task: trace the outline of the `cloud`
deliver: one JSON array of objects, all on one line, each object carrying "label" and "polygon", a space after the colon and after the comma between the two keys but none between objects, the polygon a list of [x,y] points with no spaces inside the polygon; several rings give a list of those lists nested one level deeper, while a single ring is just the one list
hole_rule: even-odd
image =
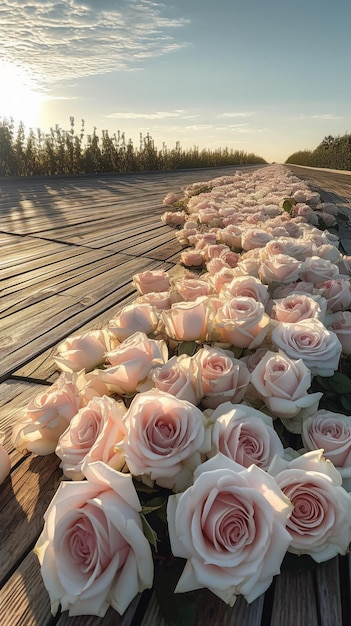
[{"label": "cloud", "polygon": [[39,84],[49,87],[69,79],[118,71],[129,71],[140,67],[140,63],[146,58],[160,56],[184,47],[186,43],[177,39],[175,35],[188,21],[165,16],[167,5],[149,0],[78,0],[3,0],[0,5],[0,35],[1,45],[0,58],[28,68]]},{"label": "cloud", "polygon": [[162,111],[158,111],[153,113],[147,113],[125,112],[113,113],[105,116],[109,118],[120,119],[139,119],[160,120],[172,117],[183,117],[184,110],[176,110],[174,111],[170,111],[166,112]]},{"label": "cloud", "polygon": [[224,112],[218,115],[217,114],[217,118],[227,118],[246,117],[250,117],[254,115],[254,114],[255,113],[247,111],[249,112]]},{"label": "cloud", "polygon": [[328,114],[320,114],[308,116],[313,119],[330,120],[334,120],[343,119],[343,117],[332,114],[326,113]]}]

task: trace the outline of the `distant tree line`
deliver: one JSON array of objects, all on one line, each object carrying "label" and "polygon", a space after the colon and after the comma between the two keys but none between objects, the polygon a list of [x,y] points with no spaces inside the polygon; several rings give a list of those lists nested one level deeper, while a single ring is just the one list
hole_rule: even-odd
[{"label": "distant tree line", "polygon": [[251,153],[225,148],[211,150],[194,147],[186,150],[182,149],[179,142],[171,150],[163,143],[162,148],[158,150],[150,134],[140,135],[139,146],[135,147],[131,139],[127,141],[124,133],[119,131],[111,136],[107,130],[102,131],[102,137],[97,136],[96,127],[91,134],[85,135],[83,119],[80,130],[77,134],[74,127],[74,118],[70,117],[70,130],[64,130],[57,125],[47,133],[32,129],[26,134],[22,121],[15,130],[14,120],[0,120],[0,176],[61,175],[88,173],[98,173],[166,170],[266,163],[264,159]]},{"label": "distant tree line", "polygon": [[316,149],[312,151],[308,150],[298,151],[289,156],[285,163],[334,169],[351,170],[351,134],[346,134],[334,137],[332,135],[326,136]]}]

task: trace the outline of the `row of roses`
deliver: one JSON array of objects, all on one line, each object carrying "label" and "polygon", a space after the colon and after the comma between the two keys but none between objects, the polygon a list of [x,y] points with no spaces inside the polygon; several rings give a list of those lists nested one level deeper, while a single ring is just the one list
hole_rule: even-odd
[{"label": "row of roses", "polygon": [[[110,604],[122,613],[136,593],[153,584],[152,552],[142,530],[139,497],[142,484],[171,490],[166,499],[168,531],[172,554],[188,560],[175,591],[207,587],[232,606],[238,594],[243,594],[249,602],[266,590],[279,569],[286,551],[310,555],[318,562],[346,552],[351,538],[351,497],[347,491],[351,450],[350,417],[317,409],[322,392],[310,393],[314,375],[330,376],[337,370],[342,352],[349,353],[351,304],[350,261],[338,251],[338,238],[315,227],[316,221],[334,223],[337,208],[324,203],[296,178],[288,175],[284,169],[274,167],[210,181],[206,192],[198,194],[196,184],[183,190],[184,196],[167,195],[165,202],[174,208],[164,214],[164,221],[178,226],[177,237],[187,248],[181,256],[183,265],[199,268],[201,275],[189,272],[174,281],[166,272],[147,272],[133,277],[140,295],[133,304],[123,308],[103,330],[65,340],[54,359],[63,372],[53,386],[30,402],[23,419],[13,427],[14,446],[45,455],[56,450],[65,475],[76,482],[64,482],[47,511],[44,529],[36,547],[54,614],[60,605],[72,615],[84,613],[103,615]],[[279,419],[298,427],[305,450],[285,450],[274,426]]]}]

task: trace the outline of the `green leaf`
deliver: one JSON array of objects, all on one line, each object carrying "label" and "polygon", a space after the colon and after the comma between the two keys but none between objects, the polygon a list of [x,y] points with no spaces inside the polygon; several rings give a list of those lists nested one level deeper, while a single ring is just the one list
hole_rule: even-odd
[{"label": "green leaf", "polygon": [[290,197],[288,198],[284,198],[282,206],[283,210],[289,213],[290,214],[294,205],[296,205],[296,201],[294,198]]},{"label": "green leaf", "polygon": [[158,544],[159,540],[157,534],[152,528],[146,519],[143,513],[139,513],[142,521],[143,532],[145,536],[149,542],[154,548],[157,552],[158,548]]},{"label": "green leaf", "polygon": [[195,354],[197,347],[197,345],[195,341],[184,341],[179,344],[178,349],[177,351],[178,355],[184,354],[189,356],[193,356]]},{"label": "green leaf", "polygon": [[155,570],[155,576],[154,587],[161,614],[167,626],[196,626],[196,596],[194,592],[190,592],[181,594],[175,594],[174,591],[181,574],[184,568],[185,562],[184,560],[174,558],[159,563]]},{"label": "green leaf", "polygon": [[338,395],[343,394],[351,393],[351,382],[350,378],[339,372],[335,372],[333,376],[329,377],[324,377],[318,376],[317,379],[320,386],[326,390]]}]

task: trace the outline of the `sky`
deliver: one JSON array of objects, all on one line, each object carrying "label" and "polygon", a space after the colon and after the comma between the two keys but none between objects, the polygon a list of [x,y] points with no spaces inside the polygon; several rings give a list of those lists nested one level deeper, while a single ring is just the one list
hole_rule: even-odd
[{"label": "sky", "polygon": [[227,148],[256,154],[269,162],[283,162],[295,151],[316,148],[326,135],[336,136],[351,132],[351,89],[350,70],[351,48],[351,1],[346,0],[156,0],[3,0],[0,4],[0,121],[12,117],[16,124],[22,120],[26,130],[39,128],[46,133],[57,124],[65,130],[70,130],[70,118],[74,117],[74,130],[79,135],[83,118],[87,135],[95,128],[100,137],[104,129],[112,135],[120,131],[137,146],[141,135],[150,134],[158,148],[173,148],[178,141],[183,149],[195,147],[208,149]]}]

